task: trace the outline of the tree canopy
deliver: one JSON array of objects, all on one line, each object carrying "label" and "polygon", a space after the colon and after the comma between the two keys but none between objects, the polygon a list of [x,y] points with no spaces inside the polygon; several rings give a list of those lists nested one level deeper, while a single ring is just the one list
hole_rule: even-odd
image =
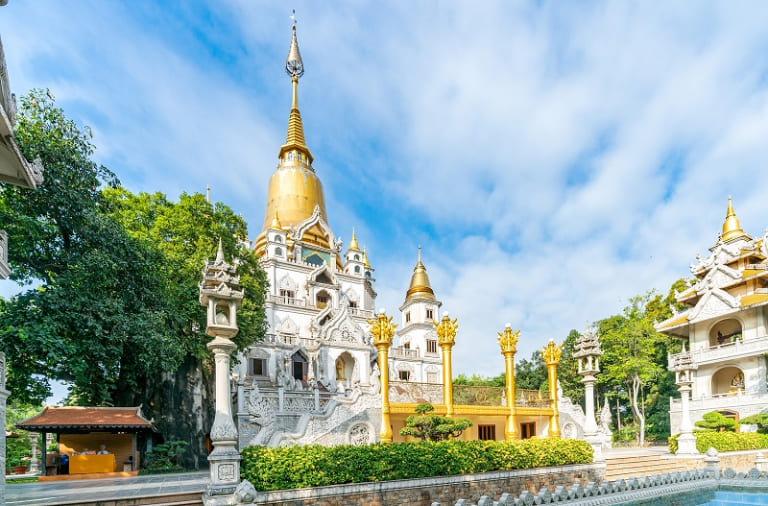
[{"label": "tree canopy", "polygon": [[400,430],[400,435],[414,437],[428,441],[439,441],[459,437],[463,431],[472,426],[472,422],[469,419],[448,417],[432,414],[434,407],[431,403],[421,403],[415,407],[416,414],[408,416],[406,420],[406,426]]},{"label": "tree canopy", "polygon": [[146,400],[145,393],[151,381],[164,371],[175,371],[186,357],[205,357],[204,310],[198,303],[198,284],[205,257],[214,255],[218,238],[222,239],[226,255],[240,258],[239,272],[247,295],[238,319],[242,330],[236,341],[242,347],[262,337],[265,325],[262,305],[266,281],[254,255],[237,242],[246,232],[246,223],[224,204],[209,204],[202,195],[182,195],[177,203],[160,194],[132,194],[120,186],[115,174],[91,160],[94,150],[88,129],[81,129],[64,115],[48,92],[37,90],[22,99],[16,130],[19,145],[28,160],[40,156],[45,167],[45,181],[35,190],[0,184],[0,223],[9,233],[9,260],[16,280],[39,285],[9,300],[0,300],[0,344],[9,357],[9,386],[20,401],[39,402],[50,394],[50,379],[70,381],[72,403],[96,405],[125,404],[134,406]]}]

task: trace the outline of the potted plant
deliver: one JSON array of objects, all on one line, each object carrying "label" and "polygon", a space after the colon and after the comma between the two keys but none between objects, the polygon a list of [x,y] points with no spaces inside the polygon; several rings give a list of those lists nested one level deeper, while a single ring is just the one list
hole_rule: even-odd
[{"label": "potted plant", "polygon": [[27,438],[15,438],[7,440],[6,457],[6,470],[12,469],[15,474],[25,474],[30,461],[31,461],[31,450],[29,446]]}]

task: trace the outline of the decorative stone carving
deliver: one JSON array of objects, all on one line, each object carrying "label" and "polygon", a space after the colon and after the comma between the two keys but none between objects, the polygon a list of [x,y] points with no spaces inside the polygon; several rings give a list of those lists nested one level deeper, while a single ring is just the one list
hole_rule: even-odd
[{"label": "decorative stone carving", "polygon": [[352,426],[349,431],[348,438],[350,444],[355,445],[363,445],[368,444],[372,442],[371,437],[372,432],[370,428],[367,424],[359,423]]},{"label": "decorative stone carving", "polygon": [[238,503],[243,504],[247,504],[254,503],[257,497],[257,492],[254,486],[247,480],[243,480],[237,487],[235,491],[235,497]]}]

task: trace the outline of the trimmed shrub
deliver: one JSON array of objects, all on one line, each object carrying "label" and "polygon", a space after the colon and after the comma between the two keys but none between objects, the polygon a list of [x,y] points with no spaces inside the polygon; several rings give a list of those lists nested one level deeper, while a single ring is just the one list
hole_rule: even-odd
[{"label": "trimmed shrub", "polygon": [[[716,432],[705,431],[701,432],[693,432],[696,439],[696,447],[698,451],[704,453],[711,447],[715,448],[718,452],[748,450],[763,449],[768,449],[768,434],[764,434],[753,432]],[[678,434],[669,438],[669,448],[671,453],[676,453],[678,448],[677,441]]]},{"label": "trimmed shrub", "polygon": [[478,473],[490,471],[590,463],[593,457],[592,447],[584,441],[553,439],[530,439],[515,441],[455,441],[392,443],[382,443],[360,446],[345,445],[330,447],[316,445],[272,448],[250,446],[242,450],[241,477],[250,481],[259,490],[271,490],[322,486],[340,484]]}]

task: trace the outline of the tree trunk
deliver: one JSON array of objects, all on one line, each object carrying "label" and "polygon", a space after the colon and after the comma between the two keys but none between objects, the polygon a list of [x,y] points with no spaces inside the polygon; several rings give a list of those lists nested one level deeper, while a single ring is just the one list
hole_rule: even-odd
[{"label": "tree trunk", "polygon": [[629,390],[628,388],[630,398],[631,408],[636,421],[639,423],[638,438],[638,443],[641,448],[644,444],[645,418],[638,405],[638,399],[640,392],[641,385],[640,378],[636,372],[631,378],[631,384]]},{"label": "tree trunk", "polygon": [[180,457],[180,464],[186,468],[200,469],[208,467],[207,458],[206,438],[209,434],[215,412],[214,405],[214,386],[213,375],[209,363],[187,356],[175,372],[159,373],[158,378],[148,378],[143,413],[153,422],[165,441],[174,440],[184,440],[190,444],[189,450]]}]

